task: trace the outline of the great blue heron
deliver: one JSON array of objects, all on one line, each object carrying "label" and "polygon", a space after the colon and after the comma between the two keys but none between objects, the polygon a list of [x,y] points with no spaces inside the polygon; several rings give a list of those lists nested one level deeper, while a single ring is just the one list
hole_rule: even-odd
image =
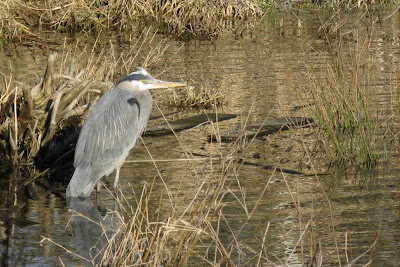
[{"label": "great blue heron", "polygon": [[184,86],[186,84],[158,80],[153,78],[147,71],[139,67],[137,72],[133,72],[118,82],[113,89],[101,97],[97,104],[93,107],[82,129],[76,146],[74,162],[75,172],[67,188],[66,193],[66,197],[89,197],[94,187],[102,177],[107,176],[116,168],[116,174],[114,184],[114,188],[118,187],[119,171],[125,159],[146,127],[152,108],[152,96],[148,89],[163,88],[168,88]]}]

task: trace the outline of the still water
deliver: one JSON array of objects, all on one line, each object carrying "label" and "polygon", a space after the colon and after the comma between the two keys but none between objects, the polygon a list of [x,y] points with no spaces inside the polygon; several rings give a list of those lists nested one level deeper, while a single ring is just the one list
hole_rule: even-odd
[{"label": "still water", "polygon": [[[161,77],[173,81],[185,81],[193,87],[205,86],[221,88],[225,96],[226,105],[218,112],[237,113],[239,118],[219,123],[220,131],[241,126],[248,118],[250,122],[262,121],[265,117],[310,116],[305,109],[293,109],[304,104],[304,90],[309,84],[308,76],[312,73],[323,80],[326,60],[331,60],[331,51],[337,51],[338,39],[326,41],[321,21],[327,21],[331,28],[344,22],[337,36],[342,36],[346,47],[360,41],[372,23],[375,28],[370,37],[370,51],[377,65],[375,89],[379,105],[390,105],[390,88],[398,89],[400,56],[400,20],[396,17],[383,20],[380,14],[371,17],[359,14],[349,14],[329,21],[331,14],[303,12],[296,15],[281,14],[264,20],[252,35],[246,34],[242,37],[228,35],[216,42],[202,41],[179,42],[171,39],[167,40],[168,47],[160,63],[168,69]],[[365,252],[377,239],[372,266],[399,266],[400,258],[400,171],[397,151],[385,150],[387,161],[373,172],[352,174],[330,171],[330,175],[312,176],[278,174],[252,166],[242,166],[239,173],[240,187],[235,183],[229,188],[236,195],[241,195],[241,203],[232,195],[227,197],[228,204],[223,211],[231,229],[239,229],[258,200],[260,202],[249,222],[237,238],[243,246],[243,254],[259,247],[265,237],[265,249],[270,265],[285,264],[292,266],[309,265],[311,261],[300,253],[303,248],[298,242],[301,232],[308,220],[316,241],[323,252],[322,265],[338,266],[345,263],[347,258],[353,259]],[[73,209],[75,204],[66,202],[62,194],[47,192],[37,185],[39,200],[18,200],[14,203],[6,203],[5,196],[13,193],[13,186],[2,179],[0,217],[2,222],[13,216],[8,254],[10,266],[51,266],[64,264],[70,267],[86,263],[73,253],[87,258],[96,254],[96,248],[105,241],[97,239],[102,230],[95,224],[72,216],[68,206]],[[241,155],[251,161],[312,173],[300,140],[306,140],[306,145],[311,145],[307,131],[301,132],[292,130],[256,140]],[[209,156],[229,149],[230,144],[209,143],[207,138],[213,127],[204,125],[172,136],[142,138],[150,153],[155,159],[176,159],[184,157],[184,150]],[[157,178],[154,191],[162,193],[166,185],[174,195],[178,206],[188,200],[182,192],[195,192],[196,181],[192,170],[202,171],[205,162],[191,163],[174,161],[156,163],[167,185]],[[120,171],[120,182],[129,199],[134,199],[134,192],[140,192],[144,182],[151,182],[159,173],[152,163],[127,162]],[[113,199],[104,189],[98,198],[78,206],[78,211],[95,220],[105,217],[104,223],[114,228],[118,222],[104,214],[113,209]],[[19,67],[18,72],[41,73],[34,67],[45,61],[49,51],[28,52],[23,46],[4,54]],[[144,146],[140,141],[138,147],[133,150],[127,161],[150,159]],[[223,236],[230,229],[221,229],[221,240],[229,244],[229,235]],[[355,265],[367,264],[371,253],[367,253]],[[328,170],[322,160],[319,172]],[[51,238],[58,246],[48,241],[40,242],[44,238]],[[4,205],[15,205],[15,213]],[[157,100],[167,96],[158,93]],[[185,112],[175,117],[190,116]],[[20,179],[21,174],[17,173],[13,179]],[[21,51],[28,56],[20,56]],[[267,226],[269,232],[264,236]]]}]

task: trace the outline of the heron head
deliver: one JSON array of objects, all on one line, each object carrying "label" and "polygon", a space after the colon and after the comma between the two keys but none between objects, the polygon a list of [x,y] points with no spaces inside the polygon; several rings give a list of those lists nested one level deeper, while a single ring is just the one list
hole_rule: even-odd
[{"label": "heron head", "polygon": [[117,86],[122,84],[122,83],[126,84],[126,82],[129,82],[129,87],[133,89],[133,88],[137,90],[146,90],[162,88],[170,88],[186,86],[186,84],[184,83],[172,82],[160,80],[153,78],[145,69],[138,67],[138,71],[130,73],[129,75],[125,77],[117,83]]}]

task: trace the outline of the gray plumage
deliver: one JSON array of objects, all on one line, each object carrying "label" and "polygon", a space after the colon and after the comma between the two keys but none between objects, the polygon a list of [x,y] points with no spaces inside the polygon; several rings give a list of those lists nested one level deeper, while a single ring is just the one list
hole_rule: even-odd
[{"label": "gray plumage", "polygon": [[167,82],[155,79],[146,71],[138,67],[138,71],[132,73],[121,80],[116,84],[114,88],[104,95],[100,99],[90,112],[88,117],[82,129],[76,146],[74,163],[75,171],[66,191],[67,197],[88,197],[97,183],[102,177],[107,176],[116,168],[116,174],[114,187],[118,186],[119,170],[130,151],[135,145],[137,140],[145,129],[152,109],[152,98],[149,89],[185,86],[181,83],[177,83]]}]

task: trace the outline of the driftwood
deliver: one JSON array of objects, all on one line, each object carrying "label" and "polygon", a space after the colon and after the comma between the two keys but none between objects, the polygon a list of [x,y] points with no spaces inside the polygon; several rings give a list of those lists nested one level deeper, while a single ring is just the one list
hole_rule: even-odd
[{"label": "driftwood", "polygon": [[202,114],[187,118],[181,119],[174,121],[168,121],[168,123],[157,125],[147,127],[146,132],[145,130],[145,135],[150,136],[158,136],[170,134],[173,132],[171,131],[178,132],[184,130],[189,129],[202,124],[213,122],[226,120],[234,118],[238,115],[234,114],[225,114],[205,113],[207,114]]},{"label": "driftwood", "polygon": [[221,132],[219,136],[209,136],[214,140],[220,137],[221,141],[228,142],[236,140],[239,138],[243,137],[247,138],[260,137],[264,136],[284,130],[299,126],[305,126],[313,123],[313,119],[309,118],[297,117],[285,117],[281,118],[270,119],[263,122],[255,123],[248,126],[244,129],[234,129],[227,131]]}]

